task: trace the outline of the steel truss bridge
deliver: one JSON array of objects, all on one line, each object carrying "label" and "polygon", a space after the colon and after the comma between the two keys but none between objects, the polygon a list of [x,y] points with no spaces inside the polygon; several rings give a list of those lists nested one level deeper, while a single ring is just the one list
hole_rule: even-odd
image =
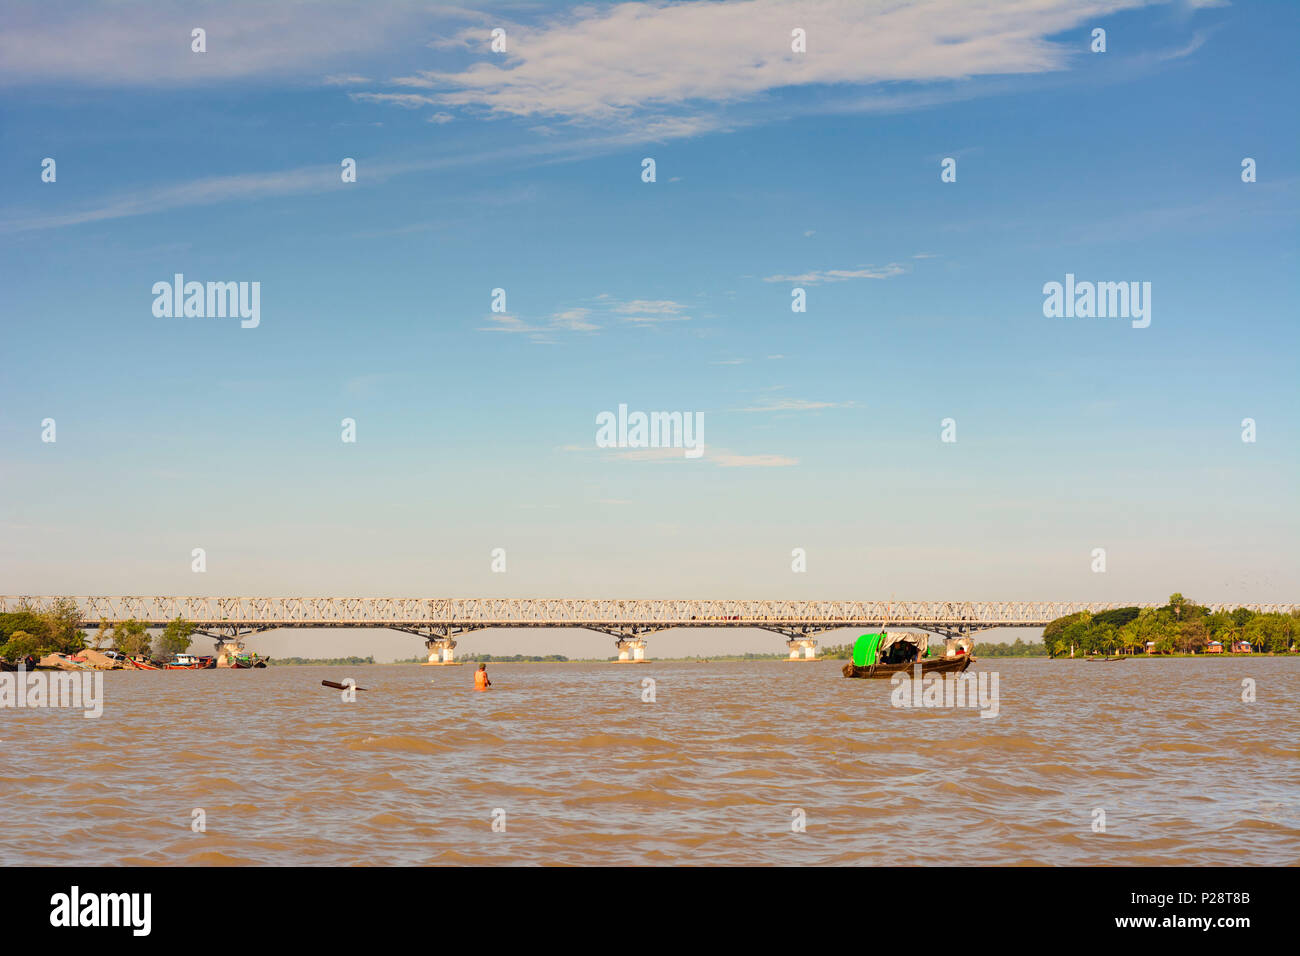
[{"label": "steel truss bridge", "polygon": [[[230,639],[278,628],[387,628],[422,636],[430,646],[469,632],[490,628],[582,628],[610,634],[620,641],[640,642],[647,635],[673,628],[757,628],[783,635],[790,641],[809,641],[813,635],[841,628],[916,628],[952,638],[996,627],[1042,627],[1054,619],[1084,611],[1094,613],[1124,607],[1157,607],[1153,604],[1010,601],[1006,602],[533,599],[434,598],[101,596],[74,598],[83,628],[113,627],[131,619],[158,628],[179,617],[194,625],[196,632],[218,639]],[[47,612],[60,598],[0,595],[0,613],[24,609]],[[1300,604],[1211,604],[1212,611],[1246,608],[1259,612],[1291,612]]]}]

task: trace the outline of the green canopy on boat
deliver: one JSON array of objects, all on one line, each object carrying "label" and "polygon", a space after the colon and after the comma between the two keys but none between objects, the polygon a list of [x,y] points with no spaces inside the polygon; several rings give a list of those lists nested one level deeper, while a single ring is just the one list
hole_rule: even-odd
[{"label": "green canopy on boat", "polygon": [[853,650],[853,665],[860,667],[867,667],[876,663],[879,651],[879,646],[885,635],[884,633],[869,633],[861,635],[856,641]]}]

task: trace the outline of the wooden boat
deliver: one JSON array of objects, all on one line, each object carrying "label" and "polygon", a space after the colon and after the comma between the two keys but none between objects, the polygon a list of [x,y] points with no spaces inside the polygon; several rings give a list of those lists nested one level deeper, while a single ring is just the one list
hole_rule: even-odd
[{"label": "wooden boat", "polygon": [[[897,673],[914,674],[913,668],[917,661],[893,664],[879,664],[859,667],[850,662],[841,669],[845,678],[888,678]],[[924,658],[920,660],[922,676],[937,673],[963,673],[969,666],[973,658],[967,653],[950,658]]]},{"label": "wooden boat", "polygon": [[128,664],[135,669],[154,671],[162,669],[162,665],[143,657],[131,657],[126,659]]},{"label": "wooden boat", "polygon": [[239,656],[231,659],[229,665],[230,669],[263,669],[267,667],[267,662],[268,658],[262,658],[255,655],[250,656]]},{"label": "wooden boat", "polygon": [[216,668],[215,659],[210,657],[197,657],[187,654],[178,654],[175,659],[162,665],[162,669],[171,670],[195,670]]},{"label": "wooden boat", "polygon": [[1121,656],[1116,657],[1106,657],[1102,658],[1096,657],[1088,657],[1084,660],[1091,662],[1113,662],[1125,659]]}]

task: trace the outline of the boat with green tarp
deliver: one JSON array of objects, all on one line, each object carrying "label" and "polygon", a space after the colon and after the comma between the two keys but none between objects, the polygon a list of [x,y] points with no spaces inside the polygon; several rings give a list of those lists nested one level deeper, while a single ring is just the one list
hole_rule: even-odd
[{"label": "boat with green tarp", "polygon": [[922,674],[965,672],[972,660],[969,652],[971,643],[967,637],[945,641],[941,653],[934,653],[936,648],[931,646],[928,635],[921,633],[883,632],[863,634],[855,641],[852,660],[842,668],[845,678],[886,678],[900,672],[912,673],[915,665],[920,664]]}]

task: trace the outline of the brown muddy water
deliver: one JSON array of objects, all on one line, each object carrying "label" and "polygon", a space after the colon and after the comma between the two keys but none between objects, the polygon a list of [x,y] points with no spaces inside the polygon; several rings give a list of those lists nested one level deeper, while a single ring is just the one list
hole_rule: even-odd
[{"label": "brown muddy water", "polygon": [[[1114,664],[984,659],[970,671],[997,671],[1001,710],[990,720],[974,709],[895,709],[889,681],[844,680],[836,663],[489,664],[493,690],[473,692],[473,666],[274,667],[261,671],[106,673],[104,714],[93,721],[74,711],[0,710],[0,798],[8,825],[0,829],[0,864],[990,864],[1300,864],[1300,660],[1258,658],[1246,660],[1133,660]],[[368,689],[349,704],[319,682],[350,677]],[[1257,701],[1242,702],[1242,678],[1255,680]],[[655,702],[643,702],[642,678],[654,678]],[[206,813],[206,833],[191,829],[196,807]],[[1094,832],[1095,809],[1105,812],[1105,832]],[[798,809],[806,816],[806,832],[791,829]],[[505,832],[492,829],[497,810],[504,811]]]}]

